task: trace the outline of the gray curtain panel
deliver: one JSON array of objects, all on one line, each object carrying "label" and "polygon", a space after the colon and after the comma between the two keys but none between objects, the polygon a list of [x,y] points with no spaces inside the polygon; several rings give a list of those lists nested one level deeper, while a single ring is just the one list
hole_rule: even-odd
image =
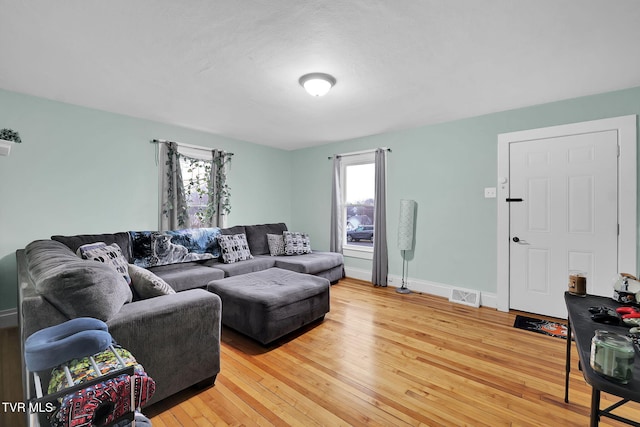
[{"label": "gray curtain panel", "polygon": [[161,189],[160,230],[173,230],[183,228],[189,228],[189,218],[184,191],[177,144],[173,142],[161,143],[160,149]]},{"label": "gray curtain panel", "polygon": [[340,184],[341,162],[341,157],[337,155],[334,155],[333,160],[332,183],[331,208],[330,239],[330,244],[329,251],[342,253],[342,236],[344,221],[341,205],[342,200]]},{"label": "gray curtain panel", "polygon": [[[207,226],[225,228],[226,226],[226,218],[228,213],[225,208],[225,205],[228,204],[229,196],[228,189],[226,185],[228,166],[230,159],[230,154],[220,150],[214,149],[212,152],[212,165],[209,186],[210,190],[209,195],[210,203],[212,203],[215,211],[211,219],[211,223]],[[218,175],[218,171],[222,172]]]},{"label": "gray curtain panel", "polygon": [[387,150],[378,148],[375,153],[375,195],[374,218],[374,243],[372,273],[372,282],[374,286],[387,286],[388,266],[388,254],[386,224],[386,158]]}]

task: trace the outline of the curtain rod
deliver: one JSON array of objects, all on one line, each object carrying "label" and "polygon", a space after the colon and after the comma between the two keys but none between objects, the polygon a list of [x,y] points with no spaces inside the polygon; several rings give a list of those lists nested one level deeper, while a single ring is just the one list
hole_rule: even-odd
[{"label": "curtain rod", "polygon": [[[393,152],[390,148],[384,147],[380,147],[380,148],[365,150],[354,152],[345,153],[335,155],[338,157],[350,156],[355,155],[370,153],[377,151],[379,149],[383,149],[389,152]],[[330,160],[334,157],[332,156],[328,156],[328,159]]]},{"label": "curtain rod", "polygon": [[[211,150],[207,147],[205,147],[189,144],[181,143],[176,141],[172,141],[161,139],[154,139],[150,142],[153,143],[157,143],[155,144],[163,143],[167,143],[172,142],[179,145],[190,148],[196,149]],[[229,151],[228,155],[232,156],[235,154],[230,152]]]}]

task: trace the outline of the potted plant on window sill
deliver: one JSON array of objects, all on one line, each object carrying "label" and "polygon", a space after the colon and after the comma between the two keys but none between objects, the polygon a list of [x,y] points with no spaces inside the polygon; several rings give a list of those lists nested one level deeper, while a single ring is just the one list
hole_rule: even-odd
[{"label": "potted plant on window sill", "polygon": [[14,143],[20,143],[22,142],[18,132],[14,131],[10,129],[5,128],[0,130],[0,155],[7,156],[10,154],[11,148]]}]

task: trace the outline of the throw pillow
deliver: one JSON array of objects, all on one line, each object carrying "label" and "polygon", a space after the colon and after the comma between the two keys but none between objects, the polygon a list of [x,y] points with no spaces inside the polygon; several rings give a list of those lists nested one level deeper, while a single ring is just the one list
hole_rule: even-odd
[{"label": "throw pillow", "polygon": [[282,234],[267,234],[268,245],[270,254],[272,256],[277,256],[285,254],[285,248],[283,236]]},{"label": "throw pillow", "polygon": [[102,262],[110,266],[123,276],[129,285],[131,285],[131,278],[128,272],[128,262],[124,257],[118,244],[114,243],[110,245],[106,245],[103,241],[94,243],[83,245],[78,248],[77,253],[81,258],[91,260]]},{"label": "throw pillow", "polygon": [[223,262],[228,264],[240,261],[252,259],[253,257],[250,252],[245,233],[230,235],[222,235],[218,236],[219,243],[223,260]]},{"label": "throw pillow", "polygon": [[163,295],[176,294],[173,288],[161,278],[145,268],[139,267],[133,264],[128,264],[128,271],[131,278],[133,287],[141,299],[145,299]]},{"label": "throw pillow", "polygon": [[283,237],[285,248],[285,255],[291,256],[292,255],[297,255],[308,254],[312,253],[309,235],[305,233],[284,231],[283,233]]},{"label": "throw pillow", "polygon": [[75,254],[64,244],[53,240],[37,240],[29,244],[25,249],[28,265],[29,274],[35,285],[37,293],[41,295],[53,306],[69,319],[80,317],[92,317],[106,322],[117,314],[124,305],[132,300],[132,293],[123,276],[106,264],[82,259]]}]

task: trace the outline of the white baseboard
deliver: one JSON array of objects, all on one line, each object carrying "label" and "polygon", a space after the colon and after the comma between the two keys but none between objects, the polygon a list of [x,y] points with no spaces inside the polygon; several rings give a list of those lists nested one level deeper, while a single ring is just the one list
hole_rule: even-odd
[{"label": "white baseboard", "polygon": [[5,310],[0,311],[0,328],[6,328],[18,326],[18,321],[17,308]]},{"label": "white baseboard", "polygon": [[[448,298],[453,288],[459,289],[464,287],[454,285],[409,278],[407,278],[407,287],[413,291]],[[371,271],[345,266],[345,273],[347,277],[353,278],[371,282]],[[481,292],[480,303],[481,306],[497,308],[497,296],[495,293]],[[388,278],[389,286],[400,287],[402,279],[401,276],[389,275]]]}]

